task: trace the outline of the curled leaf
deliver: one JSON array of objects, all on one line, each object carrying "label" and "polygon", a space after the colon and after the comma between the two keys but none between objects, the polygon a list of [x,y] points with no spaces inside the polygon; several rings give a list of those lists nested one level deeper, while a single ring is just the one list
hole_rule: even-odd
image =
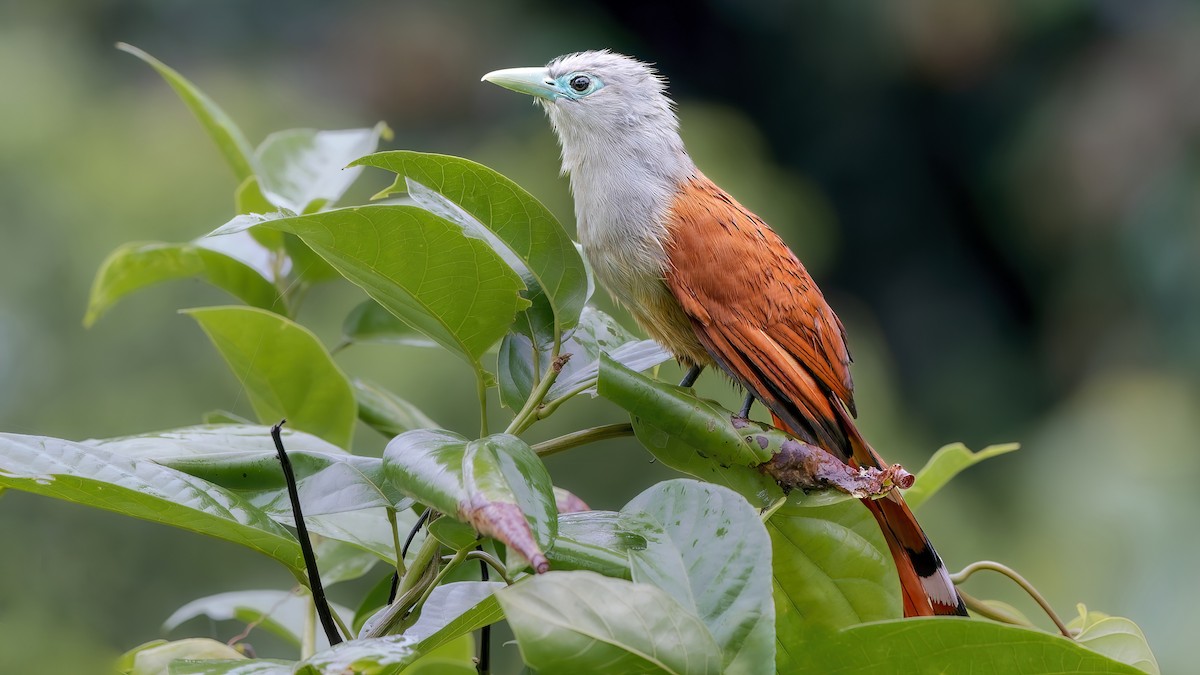
[{"label": "curled leaf", "polygon": [[383,459],[385,472],[396,487],[418,500],[473,527],[478,533],[497,539],[524,558],[535,571],[543,572],[550,568],[544,552],[552,544],[557,532],[557,512],[550,478],[541,461],[529,446],[516,437],[501,434],[471,441],[451,432],[436,430],[414,430],[399,435],[387,446]]}]

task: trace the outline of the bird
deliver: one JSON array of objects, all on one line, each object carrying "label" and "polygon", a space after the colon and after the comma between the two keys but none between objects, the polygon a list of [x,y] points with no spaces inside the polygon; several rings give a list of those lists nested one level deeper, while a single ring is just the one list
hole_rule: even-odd
[{"label": "bird", "polygon": [[[481,80],[533,97],[545,110],[561,145],[561,169],[570,179],[579,242],[599,284],[689,371],[681,384],[691,386],[703,368],[715,365],[748,392],[743,417],[756,399],[768,409],[777,427],[856,467],[887,467],[857,429],[850,354],[843,325],[802,263],[776,232],[698,169],[685,148],[665,78],[650,64],[607,50],[577,52],[555,58],[544,67],[511,68],[488,72]],[[966,615],[965,607],[941,559],[896,488],[880,498],[862,500],[880,526],[898,570],[905,616]]]}]

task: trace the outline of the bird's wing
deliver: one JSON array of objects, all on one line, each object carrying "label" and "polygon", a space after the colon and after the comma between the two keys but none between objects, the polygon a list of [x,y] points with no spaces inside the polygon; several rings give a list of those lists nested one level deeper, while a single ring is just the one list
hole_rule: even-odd
[{"label": "bird's wing", "polygon": [[718,363],[793,427],[808,430],[826,448],[849,454],[836,405],[854,412],[853,387],[843,326],[801,263],[771,228],[701,174],[684,184],[669,213],[666,284],[692,322],[698,338]]}]

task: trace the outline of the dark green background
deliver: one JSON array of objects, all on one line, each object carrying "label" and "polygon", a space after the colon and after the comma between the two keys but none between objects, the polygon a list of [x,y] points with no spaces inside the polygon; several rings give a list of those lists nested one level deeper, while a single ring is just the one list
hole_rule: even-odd
[{"label": "dark green background", "polygon": [[[235,2],[26,0],[0,7],[0,430],[74,438],[102,437],[192,424],[208,409],[250,410],[232,375],[181,307],[228,302],[220,293],[195,283],[175,283],[126,300],[88,332],[80,324],[92,275],[107,252],[126,240],[185,240],[213,229],[231,216],[234,179],[193,119],[149,67],[111,48],[118,39],[140,46],[183,72],[227,108],[255,143],[275,128],[359,128],[383,119],[397,132],[392,147],[461,154],[489,164],[529,188],[569,225],[573,213],[549,125],[527,101],[477,80],[488,69],[541,63],[563,52],[605,46],[655,62],[671,80],[690,150],[705,171],[778,229],[811,269],[848,326],[863,427],[883,454],[914,469],[940,444],[1020,441],[1025,449],[969,471],[924,510],[923,520],[952,569],[988,557],[1020,568],[1068,616],[1076,601],[1139,621],[1166,672],[1186,672],[1200,591],[1200,543],[1195,534],[1200,347],[1200,15],[1188,2],[950,0],[696,2],[686,11],[634,2]],[[159,634],[159,624],[175,607],[203,593],[289,584],[284,570],[224,543],[18,493],[0,500],[0,672],[104,672],[112,655]],[[448,427],[469,434],[476,428],[471,374],[450,355],[366,346],[338,356],[344,368],[391,384]],[[667,472],[630,442],[609,442],[551,459],[555,480],[597,507],[615,507]],[[343,284],[317,290],[299,317],[330,343],[358,292]],[[580,401],[565,406],[535,437],[620,418],[607,403]],[[972,580],[973,591],[1030,605],[998,584]],[[369,172],[354,193],[362,200],[388,180]],[[702,387],[733,404],[737,396],[711,375]],[[377,452],[384,440],[363,429],[362,451]]]}]

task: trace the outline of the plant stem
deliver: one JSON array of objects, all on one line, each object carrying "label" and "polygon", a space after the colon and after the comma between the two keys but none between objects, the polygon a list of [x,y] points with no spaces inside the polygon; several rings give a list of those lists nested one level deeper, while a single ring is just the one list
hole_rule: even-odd
[{"label": "plant stem", "polygon": [[549,456],[582,445],[607,439],[628,436],[633,434],[633,429],[631,423],[616,423],[581,430],[532,445],[532,449],[541,457]]},{"label": "plant stem", "polygon": [[485,437],[489,435],[487,396],[487,389],[482,371],[477,369],[476,374],[477,395],[480,411],[480,438]]},{"label": "plant stem", "polygon": [[317,622],[316,611],[316,606],[310,592],[306,605],[304,631],[301,637],[300,655],[302,659],[308,658],[314,654],[316,650],[316,626]]},{"label": "plant stem", "polygon": [[360,638],[372,638],[390,634],[394,628],[414,605],[417,599],[425,594],[427,587],[435,578],[436,561],[441,546],[435,537],[429,535],[418,550],[405,576],[400,580],[394,601],[379,615],[368,622],[361,634]]},{"label": "plant stem", "polygon": [[397,590],[397,595],[400,596],[415,586],[421,574],[436,560],[440,545],[436,537],[428,536],[415,555],[414,559],[407,572],[401,580]]},{"label": "plant stem", "polygon": [[597,385],[597,379],[588,379],[578,385],[544,406],[537,413],[538,419],[544,419],[549,416],[561,405],[568,400],[581,393]]},{"label": "plant stem", "polygon": [[[424,591],[420,597],[413,605],[414,608],[423,606],[434,589],[443,582],[448,573],[464,561],[473,550],[472,548],[466,548],[456,552],[454,556],[442,566],[437,575],[432,582],[425,586]],[[401,619],[401,632],[409,627],[408,621],[411,614]]]},{"label": "plant stem", "polygon": [[1074,636],[1041,593],[1027,580],[1014,570],[1000,563],[992,561],[979,561],[969,565],[956,574],[950,575],[951,580],[957,585],[964,582],[977,571],[988,570],[997,572],[1007,577],[1021,587],[1041,608],[1053,622],[1062,634],[1070,639]]},{"label": "plant stem", "polygon": [[405,568],[399,534],[397,519],[397,512],[394,507],[388,506],[387,512],[392,534],[394,550],[396,560],[395,567],[398,578],[402,578],[405,574]]},{"label": "plant stem", "polygon": [[1031,624],[1020,617],[996,607],[987,604],[983,601],[968,594],[960,588],[958,592],[968,609],[973,613],[988,619],[1008,624],[1033,628]]},{"label": "plant stem", "polygon": [[523,407],[514,418],[506,430],[505,434],[518,435],[538,419],[537,413],[542,401],[559,375],[563,364],[562,357],[552,361],[550,369],[541,380],[538,386],[531,394]]},{"label": "plant stem", "polygon": [[[488,567],[492,567],[508,586],[514,582],[508,575],[503,565],[492,555],[480,549],[473,550],[475,551],[470,551],[466,557],[469,560],[476,559]],[[482,570],[485,582],[486,580],[486,567]]]}]

